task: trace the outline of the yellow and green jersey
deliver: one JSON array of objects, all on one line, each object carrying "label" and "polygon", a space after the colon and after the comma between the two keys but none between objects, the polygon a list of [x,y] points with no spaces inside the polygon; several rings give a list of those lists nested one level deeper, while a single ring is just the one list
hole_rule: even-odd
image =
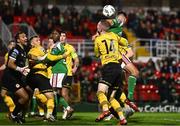
[{"label": "yellow and green jersey", "polygon": [[53,61],[51,60],[53,56],[62,56],[65,52],[65,50],[63,46],[60,42],[57,42],[54,46],[50,51],[49,53],[51,54],[47,56],[47,59],[52,62],[50,63],[52,66],[52,71],[53,75],[55,73],[67,73],[67,68],[65,59],[60,59],[56,61]]}]

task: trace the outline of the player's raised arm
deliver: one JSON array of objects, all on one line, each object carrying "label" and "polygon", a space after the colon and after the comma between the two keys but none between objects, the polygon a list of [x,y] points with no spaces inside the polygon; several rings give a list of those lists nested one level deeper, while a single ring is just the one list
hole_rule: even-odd
[{"label": "player's raised arm", "polygon": [[52,53],[48,53],[46,58],[51,61],[56,61],[67,57],[67,54],[65,53],[62,55],[53,55]]},{"label": "player's raised arm", "polygon": [[127,39],[126,39],[122,37],[120,37],[117,35],[119,42],[118,40],[119,45],[124,47],[128,47],[129,43],[128,43]]},{"label": "player's raised arm", "polygon": [[96,57],[99,57],[100,55],[98,47],[98,43],[97,40],[95,40],[94,45],[94,52]]}]

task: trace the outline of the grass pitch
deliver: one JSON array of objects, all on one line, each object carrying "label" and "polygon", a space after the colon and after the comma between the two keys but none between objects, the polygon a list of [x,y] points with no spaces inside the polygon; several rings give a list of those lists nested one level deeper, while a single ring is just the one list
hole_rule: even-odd
[{"label": "grass pitch", "polygon": [[[117,125],[118,121],[119,120],[113,119],[110,121],[106,121],[98,122],[98,123],[94,121],[96,117],[97,117],[99,113],[91,112],[75,112],[71,120],[62,120],[61,117],[62,113],[59,113],[58,116],[58,121],[54,122],[43,122],[42,118],[36,117],[30,117],[26,118],[26,122],[25,125],[62,125],[98,125],[102,126],[107,125]],[[135,113],[133,116],[128,119],[128,126],[180,126],[180,113]],[[17,125],[9,121],[9,120],[6,116],[7,113],[0,113],[0,125]]]}]

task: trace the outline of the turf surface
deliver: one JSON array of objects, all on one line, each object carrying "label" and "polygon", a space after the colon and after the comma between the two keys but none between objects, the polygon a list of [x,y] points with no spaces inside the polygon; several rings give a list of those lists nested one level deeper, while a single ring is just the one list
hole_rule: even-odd
[{"label": "turf surface", "polygon": [[[30,117],[26,118],[26,125],[66,125],[102,125],[100,126],[109,125],[117,125],[118,121],[119,120],[113,119],[110,121],[104,121],[96,123],[94,120],[98,115],[98,113],[88,112],[77,112],[76,114],[75,112],[71,120],[62,120],[61,117],[62,113],[59,113],[58,116],[59,120],[55,122],[44,122],[43,123],[42,118],[36,117]],[[128,126],[174,126],[180,126],[180,113],[135,113],[132,117],[128,119]],[[6,114],[7,113],[0,113],[0,125],[16,125],[7,119]]]}]

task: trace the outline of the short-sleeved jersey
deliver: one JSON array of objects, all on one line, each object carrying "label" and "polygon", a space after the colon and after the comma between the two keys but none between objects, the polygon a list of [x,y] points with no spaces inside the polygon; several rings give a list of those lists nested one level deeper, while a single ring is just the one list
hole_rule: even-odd
[{"label": "short-sleeved jersey", "polygon": [[[122,37],[121,36],[120,40],[122,44],[122,45],[119,45],[119,52],[122,54],[126,54],[129,49],[131,48],[129,44],[128,44],[128,40]],[[127,45],[128,46],[125,46],[123,45]]]},{"label": "short-sleeved jersey", "polygon": [[9,59],[13,59],[15,62],[14,61],[15,65],[16,65],[20,67],[26,67],[24,66],[28,65],[27,59],[27,55],[26,52],[23,47],[22,48],[19,44],[15,44],[17,45],[9,51],[7,60],[6,67],[5,71],[9,71],[7,72],[13,76],[21,78],[22,76],[22,74],[18,71],[15,70],[11,68],[7,65],[9,61]]},{"label": "short-sleeved jersey", "polygon": [[76,52],[76,51],[73,46],[67,43],[64,45],[64,47],[67,55],[66,60],[66,62],[68,70],[67,76],[72,76],[72,71],[73,63],[73,59],[77,58],[78,56]]},{"label": "short-sleeved jersey", "polygon": [[[53,66],[52,67],[52,73],[67,73],[67,68],[66,64],[65,59],[61,59],[57,61],[53,61],[55,62]],[[57,42],[51,50],[50,53],[52,55],[60,55],[64,54],[65,50],[63,45],[59,42]]]},{"label": "short-sleeved jersey", "polygon": [[120,24],[120,23],[117,18],[113,19],[112,20],[113,24],[112,25],[108,31],[111,32],[112,32],[119,35],[120,37],[122,34],[123,28]]},{"label": "short-sleeved jersey", "polygon": [[17,44],[15,47],[16,48],[14,48],[11,50],[10,50],[8,58],[9,61],[9,57],[10,58],[15,60],[15,64],[20,67],[25,67],[27,64],[27,55],[25,50],[23,49],[25,48],[19,47],[21,46]]},{"label": "short-sleeved jersey", "polygon": [[[41,62],[38,63],[32,66],[31,71],[35,71],[35,74],[40,74],[46,77],[48,77],[47,68],[46,64],[45,64]],[[29,52],[28,51],[28,55],[31,55],[29,57],[33,56],[38,57],[42,57],[46,54],[44,48],[41,46],[37,46],[32,48],[31,48]],[[29,59],[29,60],[31,64],[31,60],[33,59]]]},{"label": "short-sleeved jersey", "polygon": [[[26,67],[24,66],[28,65],[27,59],[27,55],[25,49],[24,51],[24,47],[23,49],[19,44],[16,44],[16,45],[13,49],[9,51],[9,53],[7,61],[8,63],[9,59],[11,59],[15,60],[15,64],[20,67]],[[6,68],[15,73],[20,74],[21,74],[21,73],[15,70],[8,67],[8,64]]]},{"label": "short-sleeved jersey", "polygon": [[119,46],[120,37],[114,33],[112,32],[108,32],[104,34],[99,35],[101,36],[96,37],[94,44],[95,44],[94,47],[94,51],[96,56],[99,57],[100,57],[102,65],[104,65],[110,63],[119,63],[119,59],[121,59],[121,56],[119,52]]}]

